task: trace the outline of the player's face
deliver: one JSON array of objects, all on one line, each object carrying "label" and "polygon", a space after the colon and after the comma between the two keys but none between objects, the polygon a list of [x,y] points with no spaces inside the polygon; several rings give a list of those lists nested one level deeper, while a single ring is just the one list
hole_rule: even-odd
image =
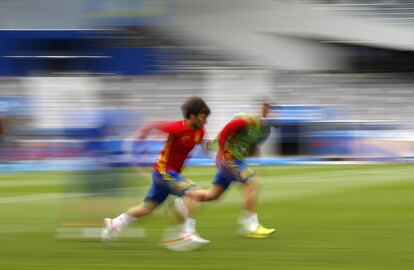
[{"label": "player's face", "polygon": [[207,117],[208,117],[205,113],[201,113],[197,115],[191,115],[190,119],[191,125],[193,128],[198,129],[203,127],[207,122]]}]

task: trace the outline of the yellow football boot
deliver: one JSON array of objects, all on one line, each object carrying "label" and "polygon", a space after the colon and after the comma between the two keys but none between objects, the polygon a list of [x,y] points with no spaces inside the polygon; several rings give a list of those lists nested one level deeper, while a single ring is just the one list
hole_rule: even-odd
[{"label": "yellow football boot", "polygon": [[268,229],[270,228],[266,228],[260,224],[259,225],[256,231],[258,232],[256,233],[262,234],[269,235],[275,232],[275,229],[274,228]]},{"label": "yellow football boot", "polygon": [[271,234],[275,232],[275,229],[270,229],[266,228],[259,224],[259,225],[255,231],[247,233],[243,236],[250,238],[266,238],[270,236]]}]

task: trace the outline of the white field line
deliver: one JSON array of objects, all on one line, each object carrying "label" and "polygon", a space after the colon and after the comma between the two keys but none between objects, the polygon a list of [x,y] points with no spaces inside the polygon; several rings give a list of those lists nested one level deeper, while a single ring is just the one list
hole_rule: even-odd
[{"label": "white field line", "polygon": [[22,195],[18,196],[12,196],[0,198],[0,205],[2,204],[19,203],[29,202],[44,201],[56,200],[60,199],[69,198],[83,197],[88,196],[88,194],[82,193],[43,193],[41,194]]},{"label": "white field line", "polygon": [[58,180],[1,180],[0,183],[0,187],[11,187],[30,186],[44,186],[56,184],[66,184]]}]

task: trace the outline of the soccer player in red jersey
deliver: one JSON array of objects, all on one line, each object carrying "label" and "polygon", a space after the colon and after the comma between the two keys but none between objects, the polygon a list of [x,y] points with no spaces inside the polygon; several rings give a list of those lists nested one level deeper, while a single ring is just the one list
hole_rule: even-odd
[{"label": "soccer player in red jersey", "polygon": [[210,113],[210,109],[202,99],[198,97],[192,97],[185,102],[181,107],[183,112],[184,120],[169,122],[156,122],[139,129],[133,137],[136,139],[143,138],[152,130],[159,130],[168,134],[166,142],[153,168],[152,175],[152,184],[144,200],[141,204],[132,207],[114,219],[109,218],[105,218],[104,223],[105,227],[102,233],[102,240],[107,241],[114,240],[120,233],[125,228],[131,223],[143,216],[151,214],[170,194],[184,198],[180,203],[184,202],[185,206],[180,207],[182,210],[187,211],[182,233],[186,237],[190,235],[194,241],[205,244],[210,242],[202,238],[196,233],[194,216],[195,208],[195,201],[190,198],[186,193],[195,188],[196,185],[181,175],[182,169],[185,161],[189,154],[197,144],[201,143],[205,133],[204,126]]}]

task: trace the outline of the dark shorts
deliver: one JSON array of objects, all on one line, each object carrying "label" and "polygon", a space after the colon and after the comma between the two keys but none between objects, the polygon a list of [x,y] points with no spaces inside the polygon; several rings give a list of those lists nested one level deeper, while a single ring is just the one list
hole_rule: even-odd
[{"label": "dark shorts", "polygon": [[180,174],[174,171],[166,171],[162,172],[154,171],[152,173],[152,184],[150,188],[145,197],[144,201],[150,201],[159,204],[161,204],[170,194],[181,197],[189,190],[197,186],[193,182],[185,178]]},{"label": "dark shorts", "polygon": [[252,179],[256,176],[255,172],[250,168],[247,165],[244,161],[240,160],[231,160],[229,161],[221,160],[217,162],[218,168],[213,184],[221,187],[225,190],[234,182],[240,182],[244,183]]}]

